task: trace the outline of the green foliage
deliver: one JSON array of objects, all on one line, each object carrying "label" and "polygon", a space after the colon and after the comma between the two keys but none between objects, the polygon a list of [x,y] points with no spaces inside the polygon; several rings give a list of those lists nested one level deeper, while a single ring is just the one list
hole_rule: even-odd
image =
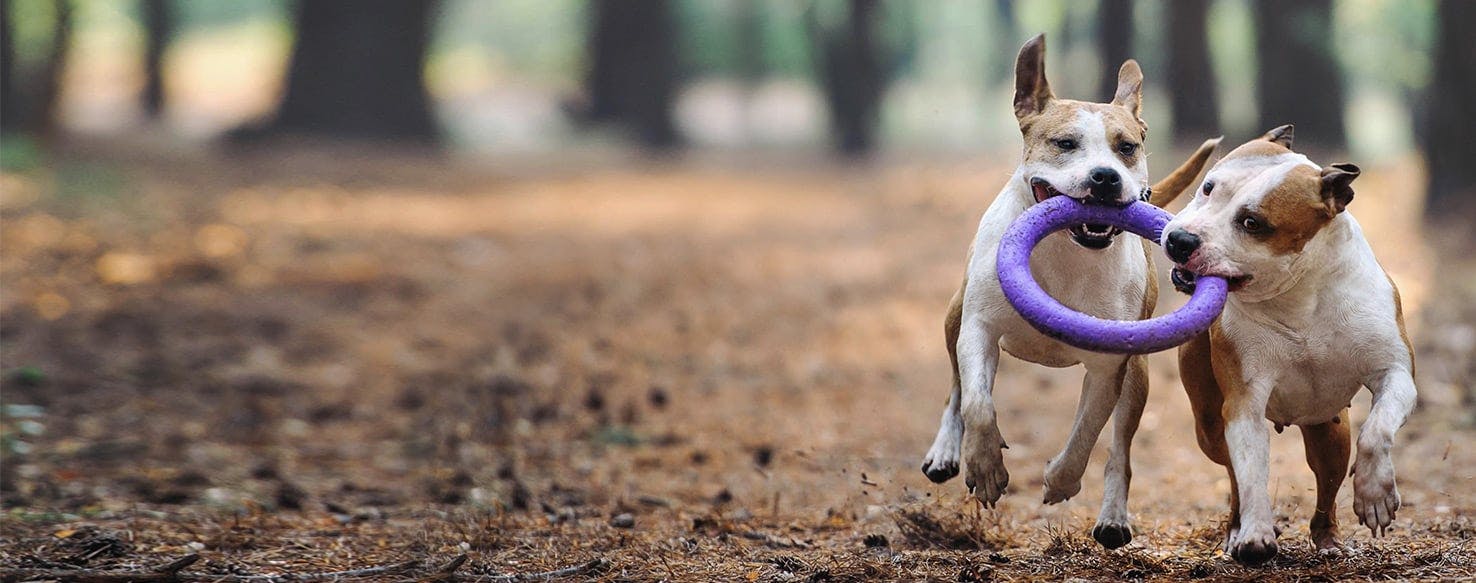
[{"label": "green foliage", "polygon": [[0,137],[0,170],[12,172],[22,172],[37,168],[42,162],[43,154],[35,140],[29,136],[21,134],[10,134]]},{"label": "green foliage", "polygon": [[1343,0],[1334,5],[1334,50],[1349,79],[1357,84],[1368,84],[1402,91],[1417,90],[1428,84],[1432,66],[1432,48],[1434,44],[1436,2],[1432,0]]},{"label": "green foliage", "polygon": [[536,79],[579,79],[584,65],[584,44],[587,33],[586,2],[574,0],[501,0],[494,2],[475,0],[444,1],[431,50],[431,60],[447,53],[470,48],[490,58],[492,67]]},{"label": "green foliage", "polygon": [[21,68],[35,67],[43,64],[49,54],[53,36],[53,29],[57,16],[57,4],[55,0],[11,0],[13,38],[16,61]]}]

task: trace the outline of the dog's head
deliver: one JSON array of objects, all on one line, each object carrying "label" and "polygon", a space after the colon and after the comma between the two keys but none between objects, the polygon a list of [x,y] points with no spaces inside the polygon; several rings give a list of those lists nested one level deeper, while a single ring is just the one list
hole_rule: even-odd
[{"label": "dog's head", "polygon": [[1352,182],[1361,171],[1353,164],[1335,164],[1320,168],[1303,155],[1292,151],[1293,126],[1285,125],[1239,147],[1213,166],[1188,206],[1165,226],[1162,245],[1177,267],[1172,273],[1175,284],[1183,291],[1191,291],[1194,275],[1215,275],[1229,279],[1232,291],[1240,291],[1251,299],[1271,297],[1282,292],[1300,276],[1295,260],[1353,200]]},{"label": "dog's head", "polygon": [[[1120,206],[1139,200],[1146,200],[1149,186],[1144,147],[1148,126],[1140,119],[1142,72],[1136,61],[1128,60],[1120,67],[1115,98],[1109,103],[1092,103],[1056,98],[1051,91],[1045,72],[1045,37],[1041,35],[1026,42],[1017,57],[1014,108],[1024,140],[1024,157],[1021,174],[1038,202],[1059,194],[1095,203]],[[1087,248],[1105,248],[1120,230],[1104,225],[1079,225],[1071,229],[1073,240]]]}]

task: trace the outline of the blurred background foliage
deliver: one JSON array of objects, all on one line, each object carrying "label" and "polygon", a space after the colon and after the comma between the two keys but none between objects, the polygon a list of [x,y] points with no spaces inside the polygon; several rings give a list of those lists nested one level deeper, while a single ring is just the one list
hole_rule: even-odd
[{"label": "blurred background foliage", "polygon": [[1459,38],[1474,22],[1472,2],[1428,0],[943,0],[925,3],[896,0],[641,0],[607,3],[572,0],[349,2],[110,0],[5,0],[6,90],[4,163],[10,168],[36,158],[36,146],[16,135],[132,134],[143,128],[188,142],[252,142],[287,135],[435,143],[462,152],[497,154],[621,150],[634,143],[657,153],[691,149],[791,153],[832,149],[848,159],[1013,153],[1017,135],[1008,106],[1014,50],[1030,35],[1047,33],[1051,81],[1061,97],[1105,100],[1121,58],[1134,57],[1145,67],[1151,150],[1194,143],[1218,133],[1237,141],[1281,123],[1299,124],[1299,144],[1376,164],[1439,149],[1429,177],[1438,197],[1465,200],[1472,187],[1473,148],[1461,134],[1472,129],[1473,45]]}]

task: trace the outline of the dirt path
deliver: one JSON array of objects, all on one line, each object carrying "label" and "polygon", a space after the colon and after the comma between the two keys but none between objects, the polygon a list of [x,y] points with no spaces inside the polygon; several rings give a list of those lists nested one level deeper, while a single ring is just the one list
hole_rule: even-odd
[{"label": "dirt path", "polygon": [[[1138,536],[1122,551],[1102,552],[1086,536],[1100,501],[1104,435],[1080,495],[1059,507],[1040,504],[1041,468],[1065,440],[1079,389],[1080,369],[1050,370],[1007,359],[997,389],[1013,482],[998,510],[980,510],[957,481],[933,486],[917,470],[947,391],[940,314],[961,272],[964,246],[1003,175],[1000,169],[899,165],[880,170],[750,172],[657,166],[531,176],[395,160],[358,160],[358,171],[309,175],[279,159],[109,165],[85,158],[5,177],[0,279],[5,405],[38,405],[37,427],[6,420],[7,436],[30,446],[5,450],[0,566],[34,568],[151,566],[198,552],[197,573],[323,571],[470,555],[460,574],[534,572],[604,560],[582,578],[783,580],[1092,578],[1458,578],[1476,575],[1476,453],[1466,446],[1476,437],[1453,382],[1422,379],[1423,407],[1401,434],[1396,454],[1406,508],[1385,540],[1352,528],[1351,487],[1338,499],[1351,558],[1316,558],[1305,540],[1313,487],[1295,430],[1274,438],[1272,475],[1285,552],[1268,570],[1242,570],[1217,551],[1229,480],[1197,451],[1171,356],[1154,356],[1150,400],[1135,447],[1132,503]],[[1411,321],[1441,300],[1405,194],[1397,193],[1409,169],[1370,171],[1355,209],[1405,295]]]}]

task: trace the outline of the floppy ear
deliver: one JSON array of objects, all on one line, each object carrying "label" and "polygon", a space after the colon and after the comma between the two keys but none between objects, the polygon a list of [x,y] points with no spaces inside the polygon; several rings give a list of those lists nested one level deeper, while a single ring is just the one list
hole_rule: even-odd
[{"label": "floppy ear", "polygon": [[1329,212],[1334,215],[1343,212],[1354,196],[1354,192],[1351,186],[1352,181],[1360,175],[1361,171],[1359,167],[1350,163],[1336,163],[1323,168],[1321,172],[1321,195],[1328,208]]},{"label": "floppy ear", "polygon": [[1261,139],[1278,144],[1288,149],[1292,149],[1294,137],[1294,125],[1288,124],[1273,129],[1264,134]]},{"label": "floppy ear", "polygon": [[1143,80],[1143,74],[1137,62],[1130,58],[1122,64],[1119,71],[1117,88],[1112,103],[1126,108],[1133,113],[1135,118],[1140,117],[1142,84]]},{"label": "floppy ear", "polygon": [[1045,71],[1045,35],[1040,34],[1028,41],[1021,49],[1017,59],[1015,71],[1015,92],[1013,104],[1017,120],[1039,113],[1044,110],[1048,101],[1054,97],[1047,81]]}]

